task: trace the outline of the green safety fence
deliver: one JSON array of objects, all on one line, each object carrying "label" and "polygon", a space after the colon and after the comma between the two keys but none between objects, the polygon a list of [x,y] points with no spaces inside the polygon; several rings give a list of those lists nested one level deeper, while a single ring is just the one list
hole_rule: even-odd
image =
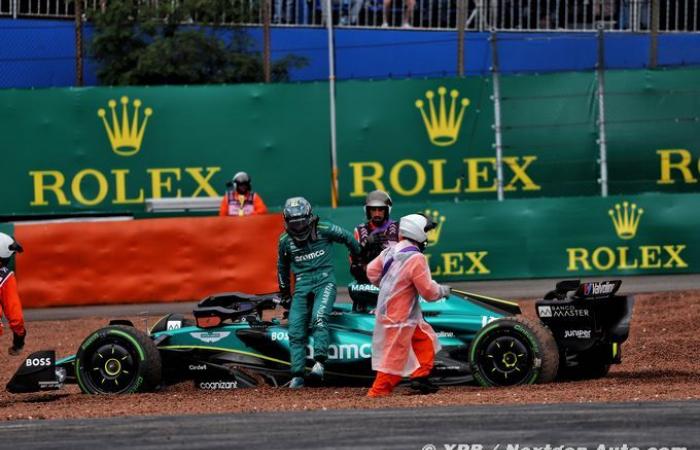
[{"label": "green safety fence", "polygon": [[[319,206],[331,204],[330,122],[327,83],[304,84],[20,90],[0,90],[0,129],[5,169],[3,179],[14,191],[0,203],[0,216],[89,212],[142,214],[145,198],[222,196],[226,181],[239,169],[251,173],[254,187],[270,207],[279,208],[288,196],[303,195]],[[496,198],[496,181],[493,88],[489,76],[456,79],[353,81],[338,83],[337,92],[339,195],[341,205],[360,205],[366,193],[374,189],[387,189],[396,202],[460,202]],[[501,93],[504,186],[506,199],[600,195],[599,113],[595,73],[564,73],[558,74],[501,77]],[[618,194],[698,192],[700,144],[700,91],[693,90],[698,68],[651,71],[607,71],[605,104],[610,193]]]},{"label": "green safety fence", "polygon": [[[700,237],[696,231],[700,226],[700,214],[697,207],[700,201],[700,194],[646,194],[633,196],[521,199],[504,202],[486,201],[401,205],[393,208],[392,216],[397,219],[402,215],[415,212],[430,214],[438,224],[438,228],[428,236],[430,244],[426,250],[433,275],[439,280],[450,281],[556,277],[561,278],[655,274],[697,273],[700,269]],[[318,214],[350,229],[363,220],[362,208],[319,208]],[[338,250],[336,257],[337,270],[343,282],[349,281],[346,251]]]}]

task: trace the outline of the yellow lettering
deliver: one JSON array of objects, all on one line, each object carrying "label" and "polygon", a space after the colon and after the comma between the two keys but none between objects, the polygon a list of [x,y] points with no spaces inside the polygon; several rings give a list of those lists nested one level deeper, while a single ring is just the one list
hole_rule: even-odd
[{"label": "yellow lettering", "polygon": [[483,258],[489,253],[486,251],[480,251],[478,252],[466,252],[465,254],[469,259],[472,263],[471,267],[467,270],[466,274],[474,274],[475,272],[479,274],[489,274],[490,270],[483,264]]},{"label": "yellow lettering", "polygon": [[587,249],[583,248],[567,248],[568,258],[568,264],[567,271],[579,271],[578,264],[579,262],[583,270],[592,270],[588,260],[589,253]]},{"label": "yellow lettering", "polygon": [[686,245],[664,245],[663,248],[667,252],[669,257],[668,261],[664,264],[663,268],[672,268],[674,265],[675,260],[675,266],[679,268],[687,268],[688,264],[680,257],[680,252],[686,248]]},{"label": "yellow lettering", "polygon": [[444,266],[444,270],[443,275],[447,276],[450,275],[460,275],[463,273],[461,263],[462,265],[463,258],[462,254],[458,252],[449,252],[447,253],[442,253],[442,255]]},{"label": "yellow lettering", "polygon": [[542,187],[534,183],[534,182],[526,172],[527,168],[538,158],[535,156],[524,156],[522,166],[518,162],[519,157],[504,157],[503,160],[506,164],[513,172],[513,176],[509,183],[504,188],[505,191],[512,191],[516,190],[515,184],[519,179],[523,185],[522,190],[527,191],[540,190]]},{"label": "yellow lettering", "polygon": [[661,262],[659,258],[661,251],[661,246],[648,246],[644,245],[639,247],[641,252],[641,268],[647,269],[650,268],[657,268],[661,267]]},{"label": "yellow lettering", "polygon": [[220,167],[206,167],[207,175],[203,177],[202,172],[203,168],[196,167],[194,168],[186,168],[185,170],[194,180],[198,184],[198,188],[193,192],[192,197],[197,197],[199,193],[203,191],[210,197],[215,197],[219,195],[214,188],[210,185],[209,181],[213,175],[220,171]]},{"label": "yellow lettering", "polygon": [[[71,183],[71,191],[75,199],[80,203],[89,206],[93,206],[102,202],[107,195],[109,188],[106,177],[99,171],[92,169],[84,169],[76,174]],[[89,199],[84,196],[82,190],[82,180],[88,176],[92,176],[96,181],[98,185],[98,190],[96,195],[93,199]]]},{"label": "yellow lettering", "polygon": [[[152,189],[152,198],[161,198],[163,195],[163,187],[165,191],[170,192],[173,190],[172,183],[173,177],[176,181],[180,181],[181,176],[181,172],[179,168],[165,168],[161,169],[147,169],[147,172],[151,175]],[[176,197],[181,197],[181,189],[176,189]]]},{"label": "yellow lettering", "polygon": [[634,269],[638,267],[638,262],[635,257],[632,264],[628,264],[627,260],[629,248],[627,247],[617,247],[618,252],[620,261],[618,268],[623,270],[626,269]]},{"label": "yellow lettering", "polygon": [[491,186],[480,186],[480,180],[488,181],[490,177],[489,169],[487,167],[479,168],[480,165],[490,165],[493,171],[494,158],[468,158],[463,160],[467,165],[468,183],[465,192],[492,192],[497,190],[496,182],[495,178]]},{"label": "yellow lettering", "polygon": [[[381,179],[384,173],[384,167],[378,162],[351,162],[349,164],[353,171],[353,190],[350,194],[351,197],[365,197],[370,190],[380,190],[387,191]],[[366,181],[374,184],[373,188],[369,190],[365,190],[364,186]],[[372,170],[372,172],[367,174],[363,173],[365,168]]]},{"label": "yellow lettering", "polygon": [[[606,271],[610,269],[614,266],[616,261],[615,254],[613,250],[607,247],[599,247],[593,251],[592,256],[592,262],[594,266],[597,269],[601,271]],[[607,258],[607,263],[603,264],[601,260],[601,254],[605,254]]]},{"label": "yellow lettering", "polygon": [[[660,177],[656,184],[674,184],[676,180],[671,178],[671,170],[680,170],[684,183],[696,183],[698,180],[692,176],[692,174],[688,166],[692,159],[691,153],[687,150],[683,149],[662,149],[655,152],[660,155]],[[679,156],[680,160],[671,162],[671,159],[674,155]]]},{"label": "yellow lettering", "polygon": [[461,186],[461,179],[457,179],[454,187],[450,188],[444,188],[444,181],[443,168],[447,161],[444,159],[439,159],[435,160],[427,160],[433,167],[433,188],[428,192],[432,194],[444,194],[459,193]]},{"label": "yellow lettering", "polygon": [[[30,203],[31,206],[48,206],[49,202],[44,198],[44,191],[49,191],[54,193],[59,205],[71,205],[62,189],[65,182],[65,178],[61,172],[57,171],[30,171],[29,174],[33,179],[34,193],[34,198]],[[45,177],[53,177],[53,183],[51,184],[45,181]]]},{"label": "yellow lettering", "polygon": [[127,198],[126,189],[126,178],[129,173],[129,169],[114,169],[110,171],[115,176],[115,199],[111,202],[114,204],[138,204],[144,202],[144,193],[142,188],[139,189],[137,198]]},{"label": "yellow lettering", "polygon": [[[422,190],[426,182],[426,173],[423,167],[416,160],[402,160],[393,166],[390,173],[390,183],[394,191],[404,196],[411,196],[415,195]],[[406,167],[412,168],[415,173],[416,179],[414,186],[409,189],[405,189],[400,182],[400,172]]]}]

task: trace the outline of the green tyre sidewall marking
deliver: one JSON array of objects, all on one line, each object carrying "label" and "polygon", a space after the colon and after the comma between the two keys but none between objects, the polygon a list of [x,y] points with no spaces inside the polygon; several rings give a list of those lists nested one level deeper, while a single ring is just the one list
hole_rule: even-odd
[{"label": "green tyre sidewall marking", "polygon": [[[145,359],[144,351],[139,343],[131,336],[127,333],[120,330],[111,329],[106,332],[104,336],[111,334],[120,336],[126,339],[134,345],[139,355],[140,361],[144,361]],[[80,359],[76,358],[75,365],[76,378],[79,386],[82,392],[87,393],[90,391],[85,384],[81,376]],[[84,351],[100,337],[101,332],[99,331],[89,336],[81,346],[80,349]],[[143,382],[143,376],[139,375],[137,380],[129,390],[125,391],[125,393],[131,393],[136,392]]]},{"label": "green tyre sidewall marking", "polygon": [[119,335],[125,338],[131,342],[135,347],[137,350],[139,354],[140,359],[142,362],[145,358],[144,352],[140,345],[133,337],[126,333],[122,331],[118,330],[111,330],[106,334],[114,334]]},{"label": "green tyre sidewall marking", "polygon": [[[481,367],[476,363],[475,359],[478,345],[482,338],[497,328],[502,328],[502,325],[510,325],[511,329],[515,331],[526,339],[530,344],[532,354],[534,358],[542,358],[540,346],[534,336],[519,323],[507,322],[507,319],[499,323],[497,322],[488,327],[481,330],[477,339],[472,342],[469,360],[471,366],[472,361],[477,370],[473,371],[473,375],[475,379],[481,386],[488,387],[497,386],[488,380],[481,372]],[[541,367],[533,367],[529,368],[534,372],[525,384],[535,384],[541,373]]]},{"label": "green tyre sidewall marking", "polygon": [[476,340],[473,341],[471,345],[470,357],[470,361],[474,359],[476,353],[476,349],[480,340],[488,333],[492,330],[498,327],[498,325],[492,325],[488,327],[479,331],[479,334]]}]

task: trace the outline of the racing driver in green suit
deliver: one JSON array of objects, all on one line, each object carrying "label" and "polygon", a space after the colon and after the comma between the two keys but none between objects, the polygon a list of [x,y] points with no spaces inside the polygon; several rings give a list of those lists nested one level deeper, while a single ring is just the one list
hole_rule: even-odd
[{"label": "racing driver in green suit", "polygon": [[[313,337],[313,357],[316,362],[309,375],[319,380],[323,378],[325,361],[327,357],[329,342],[328,319],[336,298],[336,281],[334,272],[332,247],[334,242],[345,244],[353,256],[359,256],[362,249],[351,233],[336,225],[326,221],[321,221],[313,214],[310,203],[302,197],[293,197],[286,201],[283,212],[286,232],[280,235],[278,247],[278,281],[283,300],[288,302],[291,297],[288,330],[291,358],[291,376],[290,388],[303,388],[306,360],[306,351],[309,328]],[[294,293],[292,298],[290,282],[290,270],[294,273],[295,279]]]}]

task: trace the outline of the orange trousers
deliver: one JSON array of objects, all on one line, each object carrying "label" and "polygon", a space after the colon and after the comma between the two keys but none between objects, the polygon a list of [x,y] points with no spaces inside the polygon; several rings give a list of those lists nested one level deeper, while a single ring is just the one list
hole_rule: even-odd
[{"label": "orange trousers", "polygon": [[[420,365],[420,367],[411,374],[410,378],[419,378],[428,376],[433,368],[435,355],[433,342],[427,334],[417,326],[411,340],[411,344]],[[390,395],[393,390],[401,381],[403,377],[378,371],[374,382],[367,395],[369,397],[380,397]]]}]

